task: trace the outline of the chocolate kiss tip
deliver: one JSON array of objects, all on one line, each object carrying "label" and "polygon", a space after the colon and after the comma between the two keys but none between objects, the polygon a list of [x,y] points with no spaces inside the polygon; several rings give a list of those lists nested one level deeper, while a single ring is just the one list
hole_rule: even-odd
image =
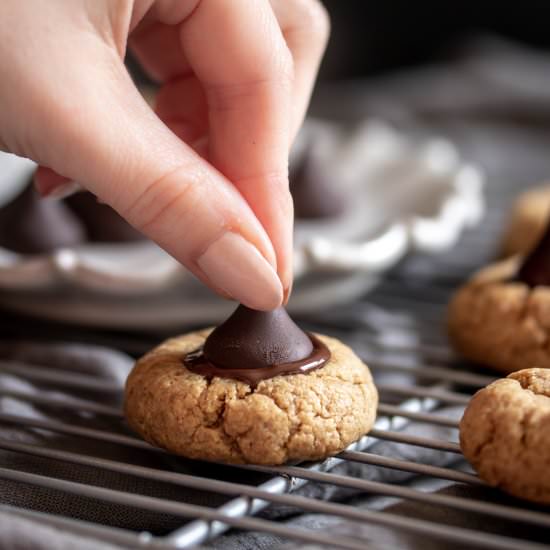
[{"label": "chocolate kiss tip", "polygon": [[210,334],[204,345],[204,357],[212,364],[222,368],[233,369],[254,369],[302,360],[310,356],[313,350],[313,345],[310,337],[296,325],[283,307],[268,312],[252,310],[240,304],[233,314]]},{"label": "chocolate kiss tip", "polygon": [[544,234],[535,248],[528,254],[520,268],[516,279],[532,287],[539,286],[550,286],[550,225],[549,223]]}]

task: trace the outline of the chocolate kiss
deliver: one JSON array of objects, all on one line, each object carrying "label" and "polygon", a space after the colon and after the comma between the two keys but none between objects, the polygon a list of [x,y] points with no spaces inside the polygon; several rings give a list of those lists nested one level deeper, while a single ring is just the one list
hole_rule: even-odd
[{"label": "chocolate kiss", "polygon": [[69,197],[64,201],[84,225],[86,229],[88,239],[93,242],[130,242],[144,240],[145,236],[135,229],[127,222],[113,209],[109,206],[99,202],[94,195],[88,192],[81,192]]},{"label": "chocolate kiss", "polygon": [[281,307],[269,312],[256,311],[240,305],[230,317],[213,331],[206,340],[203,351],[207,361],[220,368],[237,369],[254,369],[302,360],[310,356],[313,350],[313,345],[309,337],[290,318],[285,309]]},{"label": "chocolate kiss", "polygon": [[527,256],[518,272],[517,279],[531,287],[540,286],[550,286],[550,222],[543,236],[535,248]]},{"label": "chocolate kiss", "polygon": [[312,150],[305,152],[303,157],[298,164],[292,167],[290,174],[290,190],[294,203],[294,211],[296,219],[313,219],[332,218],[342,214],[346,207],[346,199],[339,188],[327,176]]},{"label": "chocolate kiss", "polygon": [[72,212],[61,202],[42,199],[31,183],[27,188],[10,203],[0,209],[0,245],[11,250],[24,254],[34,254],[45,253],[58,248],[75,246],[85,241],[85,234],[83,226]]}]

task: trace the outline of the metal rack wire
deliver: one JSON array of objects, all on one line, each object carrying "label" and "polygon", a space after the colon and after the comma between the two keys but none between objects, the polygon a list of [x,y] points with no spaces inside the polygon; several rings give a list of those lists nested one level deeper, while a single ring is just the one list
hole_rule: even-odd
[{"label": "metal rack wire", "polygon": [[[486,220],[487,230],[469,233],[456,251],[436,259],[413,258],[391,274],[379,288],[357,307],[335,311],[326,319],[309,320],[310,327],[340,335],[352,335],[352,342],[362,342],[360,352],[379,379],[378,386],[382,397],[376,426],[368,435],[337,456],[320,463],[274,467],[244,466],[229,467],[240,472],[244,470],[262,474],[264,479],[255,485],[232,480],[190,475],[170,468],[148,467],[4,438],[0,439],[0,450],[70,463],[77,468],[91,467],[172,485],[227,496],[227,502],[218,508],[128,492],[5,467],[0,468],[0,478],[94,499],[98,506],[116,503],[181,517],[182,527],[162,536],[116,528],[66,517],[6,506],[0,508],[63,529],[126,547],[167,548],[189,548],[212,539],[232,528],[273,534],[283,539],[351,549],[376,548],[378,543],[355,536],[295,527],[255,516],[267,507],[278,505],[291,506],[303,511],[329,515],[363,525],[381,526],[424,537],[444,547],[451,543],[464,547],[535,550],[549,547],[539,538],[517,537],[431,520],[414,518],[387,510],[319,500],[295,492],[309,482],[326,484],[358,490],[365,493],[429,505],[462,513],[470,513],[502,522],[523,524],[534,529],[550,529],[550,513],[511,499],[488,500],[422,490],[410,485],[373,481],[334,472],[334,468],[345,460],[490,490],[473,472],[462,468],[436,466],[406,459],[383,456],[371,451],[376,441],[389,441],[459,455],[457,420],[438,413],[443,405],[465,406],[474,391],[490,382],[493,376],[458,365],[442,334],[445,304],[452,289],[471,269],[481,262],[497,232],[498,217],[492,215]],[[91,400],[58,398],[49,394],[37,395],[15,390],[3,390],[2,395],[30,403],[101,416],[110,420],[108,430],[92,429],[68,422],[30,418],[22,415],[1,413],[0,423],[53,432],[76,438],[84,438],[162,455],[167,454],[130,435],[124,428],[120,409]],[[0,373],[14,373],[33,382],[71,389],[88,388],[109,392],[114,390],[108,381],[90,376],[69,376],[65,370],[43,369],[10,361],[0,361]],[[452,430],[455,439],[447,440],[401,431],[404,426],[442,426]],[[392,378],[387,375],[411,375],[415,383]]]}]

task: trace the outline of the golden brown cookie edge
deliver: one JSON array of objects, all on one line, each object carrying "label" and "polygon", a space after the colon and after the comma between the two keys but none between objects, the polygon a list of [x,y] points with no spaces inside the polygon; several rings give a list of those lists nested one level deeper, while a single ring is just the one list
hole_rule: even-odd
[{"label": "golden brown cookie edge", "polygon": [[[331,349],[332,357],[326,366],[307,374],[282,376],[261,382],[255,390],[243,382],[214,378],[211,382],[185,369],[181,361],[184,355],[200,346],[211,329],[205,329],[167,340],[138,360],[127,381],[125,396],[125,414],[131,427],[146,440],[153,444],[190,458],[239,463],[246,462],[277,464],[289,461],[316,460],[339,452],[368,431],[374,423],[378,396],[369,369],[349,348],[339,341],[323,335],[317,335]],[[295,392],[294,400],[306,407],[308,400],[320,399],[324,408],[331,406],[340,424],[321,418],[326,411],[320,410],[317,422],[312,420],[302,411],[303,419],[290,418],[297,413],[285,411],[285,396],[292,398]],[[261,427],[271,425],[269,429],[248,428],[274,448],[269,452],[258,451],[254,438],[239,433],[239,423],[246,424],[252,410],[261,420]],[[181,401],[176,392],[169,390],[177,375],[183,377],[186,396],[183,417]],[[223,402],[223,419],[210,405],[214,395]],[[350,402],[343,410],[330,402],[330,395],[338,396],[343,404]],[[203,402],[203,409],[199,414],[192,401]],[[202,442],[191,444],[193,429]],[[174,414],[165,412],[178,409],[179,423],[174,420]],[[287,445],[283,449],[280,442],[286,438]],[[314,387],[303,388],[306,381]]]},{"label": "golden brown cookie edge", "polygon": [[[550,420],[550,369],[533,368],[523,370],[510,374],[507,378],[499,379],[476,393],[468,405],[460,423],[460,444],[463,454],[485,482],[517,497],[543,504],[550,504],[550,470],[546,467],[550,461],[550,435],[545,427]],[[544,379],[544,393],[538,393],[529,389],[542,375]]]},{"label": "golden brown cookie edge", "polygon": [[477,273],[456,291],[449,304],[447,318],[447,327],[450,341],[453,348],[467,359],[506,374],[528,367],[550,368],[550,288],[540,287],[532,289],[519,282],[512,282],[520,261],[517,256],[506,260],[491,264]]}]

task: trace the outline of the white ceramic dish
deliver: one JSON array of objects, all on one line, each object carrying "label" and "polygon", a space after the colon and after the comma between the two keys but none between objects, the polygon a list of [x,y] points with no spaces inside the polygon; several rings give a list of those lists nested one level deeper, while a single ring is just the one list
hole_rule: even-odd
[{"label": "white ceramic dish", "polygon": [[[463,162],[452,144],[439,138],[418,143],[381,122],[369,121],[350,132],[320,121],[308,121],[293,152],[293,157],[299,157],[307,146],[316,148],[316,156],[326,174],[338,185],[350,188],[353,198],[343,215],[328,221],[296,221],[295,260],[296,282],[289,309],[295,312],[310,312],[354,299],[374,286],[382,273],[394,265],[410,250],[436,253],[454,246],[464,228],[478,222],[484,213],[482,174],[474,167]],[[173,259],[151,242],[129,244],[87,245],[58,250],[44,256],[23,256],[0,248],[0,304],[43,317],[92,325],[130,329],[172,329],[190,323],[202,324],[219,320],[233,307],[204,288]],[[22,188],[33,165],[0,152],[0,173],[9,174],[9,192],[0,195],[0,204],[5,204]]]}]

